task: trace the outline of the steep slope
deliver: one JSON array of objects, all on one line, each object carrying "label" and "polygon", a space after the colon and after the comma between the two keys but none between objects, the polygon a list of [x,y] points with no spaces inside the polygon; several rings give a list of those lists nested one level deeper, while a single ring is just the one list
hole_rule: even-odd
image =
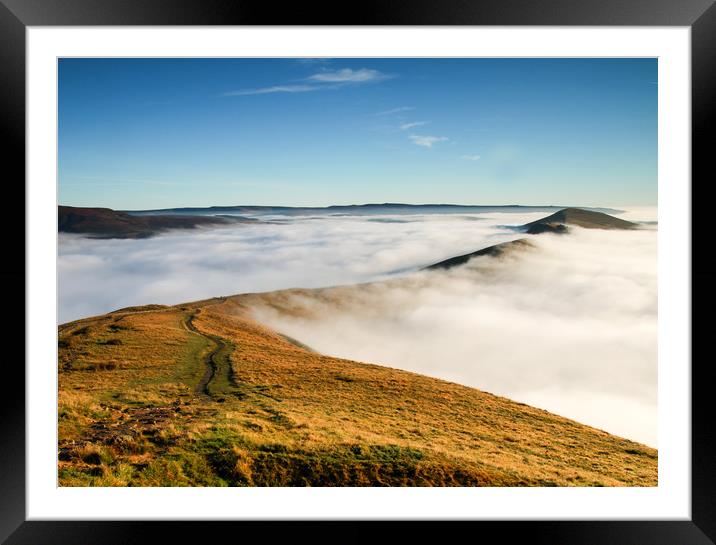
[{"label": "steep slope", "polygon": [[242,295],[168,307],[136,307],[59,326],[59,481],[61,486],[221,486],[385,485],[450,486],[655,486],[657,482],[657,451],[532,407],[467,387],[403,371],[316,354],[248,317],[249,306],[259,295]]}]

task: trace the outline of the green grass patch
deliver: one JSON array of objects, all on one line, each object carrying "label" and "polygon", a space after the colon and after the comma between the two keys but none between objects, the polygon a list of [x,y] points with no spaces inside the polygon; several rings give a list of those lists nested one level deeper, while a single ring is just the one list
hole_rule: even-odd
[{"label": "green grass patch", "polygon": [[204,356],[210,348],[210,343],[202,336],[192,333],[187,334],[184,354],[177,363],[175,378],[193,389],[200,382],[205,372]]}]

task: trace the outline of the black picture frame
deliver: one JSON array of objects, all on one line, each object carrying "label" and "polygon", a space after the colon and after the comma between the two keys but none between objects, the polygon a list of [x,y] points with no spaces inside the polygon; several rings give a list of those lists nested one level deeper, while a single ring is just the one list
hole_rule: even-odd
[{"label": "black picture frame", "polygon": [[[716,258],[710,248],[710,216],[705,208],[712,169],[710,142],[716,140],[713,105],[716,101],[716,7],[713,0],[495,0],[484,1],[466,0],[365,0],[356,4],[287,3],[277,6],[267,2],[213,0],[0,0],[0,103],[4,146],[5,188],[14,187],[18,193],[4,211],[8,214],[7,257],[0,273],[8,292],[4,302],[13,309],[23,308],[25,280],[25,241],[17,232],[19,225],[25,225],[24,209],[25,147],[25,36],[27,26],[162,25],[381,25],[682,26],[691,28],[692,62],[692,293],[698,291],[698,298],[692,297],[692,478],[691,519],[687,521],[559,521],[473,522],[467,531],[500,535],[500,540],[557,544],[639,544],[698,545],[716,542],[716,427],[710,375],[711,359],[694,349],[704,345],[710,322],[698,314],[708,317],[715,302]],[[147,522],[25,521],[25,408],[23,354],[3,362],[4,394],[0,467],[0,540],[8,544],[101,543],[107,545],[148,540],[161,533],[162,542],[200,542],[218,531],[241,536],[253,531],[273,537],[290,530],[293,539],[361,541],[385,531],[386,523],[373,522],[353,523],[347,528],[335,528],[329,523],[303,522],[286,529],[287,522]],[[444,539],[444,529],[419,523],[410,526],[427,539],[432,531]],[[17,331],[19,313],[15,312],[2,331]],[[8,343],[20,348],[18,339]]]}]

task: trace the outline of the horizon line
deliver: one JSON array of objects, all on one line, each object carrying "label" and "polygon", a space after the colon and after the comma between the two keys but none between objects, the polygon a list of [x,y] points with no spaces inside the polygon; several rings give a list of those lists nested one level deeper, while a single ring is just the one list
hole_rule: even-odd
[{"label": "horizon line", "polygon": [[[356,207],[386,206],[421,207],[439,206],[448,207],[498,207],[509,208],[513,207],[532,208],[614,208],[618,205],[581,205],[541,204],[467,204],[445,203],[415,203],[393,202],[367,202],[360,203],[321,205],[285,205],[281,204],[265,205],[246,204],[197,206],[193,205],[181,206],[173,206],[161,208],[139,208],[127,209],[113,208],[106,206],[90,206],[74,205],[58,203],[57,206],[64,206],[76,208],[103,208],[123,212],[136,212],[167,211],[185,209],[205,210],[214,209],[249,208],[274,208],[297,209],[322,209]],[[631,205],[619,205],[620,207],[631,206],[643,206],[656,207],[658,204],[633,204]]]}]

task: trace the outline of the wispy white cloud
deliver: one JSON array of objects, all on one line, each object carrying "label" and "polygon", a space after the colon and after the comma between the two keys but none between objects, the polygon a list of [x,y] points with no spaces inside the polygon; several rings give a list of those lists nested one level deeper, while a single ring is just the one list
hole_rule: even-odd
[{"label": "wispy white cloud", "polygon": [[322,88],[314,85],[298,84],[296,85],[280,85],[268,87],[251,89],[242,89],[223,93],[223,96],[244,96],[278,93],[300,93],[314,91],[321,89]]},{"label": "wispy white cloud", "polygon": [[325,71],[317,73],[307,78],[307,80],[324,83],[363,83],[381,81],[392,77],[373,69],[364,68],[356,70],[345,68],[333,71]]},{"label": "wispy white cloud", "polygon": [[417,135],[410,135],[410,140],[416,145],[428,148],[432,148],[434,144],[441,142],[448,141],[449,139],[443,136]]},{"label": "wispy white cloud", "polygon": [[480,159],[482,157],[479,155],[463,155],[462,154],[461,159],[471,161],[476,161]]},{"label": "wispy white cloud", "polygon": [[[366,83],[373,83],[394,77],[372,69],[364,68],[357,70],[346,68],[337,70],[325,70],[314,74],[303,80],[310,83],[285,84],[259,88],[241,89],[223,93],[222,96],[246,96],[279,93],[302,93],[330,89],[334,89],[344,86]],[[297,59],[304,64],[318,64],[326,59]]]},{"label": "wispy white cloud", "polygon": [[331,58],[296,58],[296,62],[303,65],[315,65],[326,64],[331,62]]},{"label": "wispy white cloud", "polygon": [[408,106],[402,106],[404,107],[399,107],[387,110],[374,113],[373,115],[378,116],[383,116],[396,114],[404,112],[411,111],[416,108]]},{"label": "wispy white cloud", "polygon": [[399,126],[400,130],[408,130],[415,127],[422,126],[428,124],[428,122],[426,121],[417,121],[419,122],[414,122],[404,123]]}]

